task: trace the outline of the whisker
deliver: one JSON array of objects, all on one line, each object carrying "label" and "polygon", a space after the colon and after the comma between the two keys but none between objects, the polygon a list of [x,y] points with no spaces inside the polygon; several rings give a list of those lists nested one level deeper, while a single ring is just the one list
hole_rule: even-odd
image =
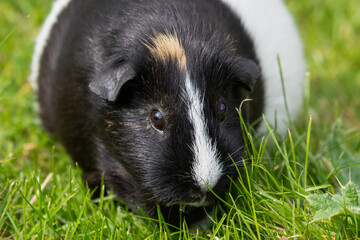
[{"label": "whisker", "polygon": [[230,155],[226,158],[229,158],[237,153],[245,147],[245,145],[241,147],[234,151],[233,153],[229,154]]}]

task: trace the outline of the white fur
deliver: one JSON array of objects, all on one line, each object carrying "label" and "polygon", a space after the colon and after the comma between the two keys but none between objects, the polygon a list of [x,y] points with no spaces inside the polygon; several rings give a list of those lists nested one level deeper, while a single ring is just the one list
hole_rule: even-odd
[{"label": "white fur", "polygon": [[[293,121],[302,103],[305,81],[305,73],[306,69],[301,42],[293,20],[282,0],[221,0],[226,4],[238,15],[246,30],[254,42],[255,52],[259,59],[264,81],[265,97],[265,105],[264,114],[270,124],[274,126],[275,122],[275,113],[276,111],[277,128],[280,133],[285,133],[287,128],[286,123],[288,119],[283,96],[280,74],[276,55],[280,56],[284,79],[288,105],[290,115]],[[260,134],[266,131],[266,127],[263,122],[259,129]]]},{"label": "white fur", "polygon": [[185,89],[186,90],[185,94],[189,109],[188,115],[194,129],[193,136],[193,144],[194,158],[195,156],[192,172],[195,181],[196,181],[202,192],[208,191],[206,184],[211,188],[213,188],[219,180],[222,175],[222,167],[220,163],[218,154],[215,147],[211,142],[206,130],[206,122],[204,116],[203,107],[203,99],[198,91],[191,82],[189,74],[187,72],[186,76]]},{"label": "white fur", "polygon": [[29,78],[30,83],[36,92],[38,88],[38,80],[40,69],[41,60],[45,47],[46,47],[53,27],[58,20],[58,18],[64,9],[67,7],[71,0],[58,0],[53,3],[52,10],[46,19],[36,40],[35,48],[32,60],[31,69],[31,74]]}]

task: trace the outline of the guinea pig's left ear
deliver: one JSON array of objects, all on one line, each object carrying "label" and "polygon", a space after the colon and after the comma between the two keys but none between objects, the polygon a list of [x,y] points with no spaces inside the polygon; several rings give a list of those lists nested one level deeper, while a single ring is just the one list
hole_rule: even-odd
[{"label": "guinea pig's left ear", "polygon": [[237,81],[242,85],[250,92],[252,92],[256,82],[260,77],[261,75],[260,70],[258,66],[253,60],[245,58],[241,58],[240,61],[239,77]]},{"label": "guinea pig's left ear", "polygon": [[110,70],[104,72],[89,84],[89,87],[91,91],[98,95],[102,98],[109,101],[115,101],[120,91],[122,86],[128,81],[132,79],[136,76],[136,73],[132,66],[128,63],[121,64],[121,66],[114,70],[108,71]]}]

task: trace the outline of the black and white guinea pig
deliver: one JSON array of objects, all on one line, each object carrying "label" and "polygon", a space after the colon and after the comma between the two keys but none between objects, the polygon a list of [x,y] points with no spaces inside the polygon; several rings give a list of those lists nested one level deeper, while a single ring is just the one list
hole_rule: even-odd
[{"label": "black and white guinea pig", "polygon": [[[286,129],[286,114],[277,59],[277,53],[281,59],[290,112],[295,115],[302,102],[305,70],[301,43],[292,18],[281,0],[80,0],[57,0],[44,24],[36,43],[30,79],[37,94],[41,119],[45,128],[61,141],[73,159],[83,170],[83,175],[90,187],[99,186],[103,172],[106,188],[114,190],[118,197],[134,208],[139,205],[151,216],[156,217],[156,206],[160,205],[166,220],[172,224],[179,220],[179,205],[186,206],[185,216],[190,223],[201,217],[205,206],[210,206],[216,201],[209,188],[220,195],[226,191],[229,184],[229,177],[237,177],[237,172],[230,154],[240,169],[244,143],[237,109],[244,99],[253,99],[242,104],[241,114],[247,123],[256,122],[264,114],[273,125],[276,114],[278,131]],[[260,132],[265,129],[261,122],[254,125]]]}]

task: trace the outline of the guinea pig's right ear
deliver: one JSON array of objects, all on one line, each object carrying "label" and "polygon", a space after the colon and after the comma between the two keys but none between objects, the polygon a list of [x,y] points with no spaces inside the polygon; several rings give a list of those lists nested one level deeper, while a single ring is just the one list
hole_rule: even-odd
[{"label": "guinea pig's right ear", "polygon": [[121,64],[121,66],[114,70],[108,71],[110,70],[104,72],[89,84],[89,87],[92,92],[98,95],[102,98],[111,102],[115,101],[123,85],[128,81],[132,79],[136,76],[136,73],[132,66],[128,63]]}]

